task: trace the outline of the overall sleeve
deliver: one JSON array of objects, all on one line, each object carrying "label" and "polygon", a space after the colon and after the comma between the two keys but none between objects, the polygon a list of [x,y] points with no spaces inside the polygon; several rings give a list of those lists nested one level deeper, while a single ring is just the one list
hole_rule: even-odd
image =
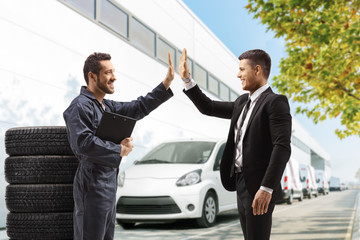
[{"label": "overall sleeve", "polygon": [[173,93],[170,88],[167,91],[165,87],[162,82],[150,92],[143,96],[138,97],[137,99],[130,102],[119,102],[111,101],[116,113],[130,117],[139,120],[148,115],[148,114],[173,96]]},{"label": "overall sleeve", "polygon": [[120,162],[121,145],[108,141],[102,140],[94,135],[95,126],[94,125],[94,110],[90,107],[84,104],[78,103],[68,109],[64,114],[64,118],[66,122],[69,142],[74,153],[81,158],[85,158],[90,161],[95,158],[97,162],[102,162],[108,166],[113,166],[115,162]]},{"label": "overall sleeve", "polygon": [[275,190],[275,186],[281,181],[282,174],[290,157],[291,151],[290,141],[291,135],[291,118],[289,104],[286,96],[279,95],[270,103],[269,114],[269,126],[271,138],[273,149],[270,157],[270,161],[261,185]]}]

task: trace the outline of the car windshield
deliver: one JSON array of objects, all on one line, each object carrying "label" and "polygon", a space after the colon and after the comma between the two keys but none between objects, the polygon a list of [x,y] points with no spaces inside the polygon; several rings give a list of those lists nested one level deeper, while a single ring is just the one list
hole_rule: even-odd
[{"label": "car windshield", "polygon": [[172,163],[181,164],[197,164],[204,163],[208,160],[215,145],[215,142],[198,142],[191,141],[187,142],[176,142],[164,143],[158,146],[147,154],[139,161],[135,164],[148,164],[165,163],[174,164]]}]

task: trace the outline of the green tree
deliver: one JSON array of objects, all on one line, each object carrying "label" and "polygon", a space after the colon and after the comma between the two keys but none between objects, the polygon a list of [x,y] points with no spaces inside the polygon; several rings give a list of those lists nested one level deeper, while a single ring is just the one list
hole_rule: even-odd
[{"label": "green tree", "polygon": [[294,101],[303,104],[296,109],[296,113],[304,113],[316,123],[329,118],[341,117],[342,129],[336,129],[335,132],[341,139],[351,135],[360,136],[360,25],[360,0],[249,0],[249,4],[245,7],[254,14],[254,18],[260,18],[262,23],[267,25],[268,30],[274,31],[276,37],[284,37],[286,44],[287,58],[280,60],[280,74],[273,79],[274,85],[280,93],[285,94]]}]

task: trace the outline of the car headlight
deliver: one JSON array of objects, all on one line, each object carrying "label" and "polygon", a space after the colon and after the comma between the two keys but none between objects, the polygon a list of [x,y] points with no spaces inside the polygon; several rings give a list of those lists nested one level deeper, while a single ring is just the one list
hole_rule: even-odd
[{"label": "car headlight", "polygon": [[200,169],[193,171],[188,173],[184,175],[180,178],[177,180],[176,185],[180,187],[181,186],[187,186],[196,184],[200,182],[201,182],[201,174],[202,170]]},{"label": "car headlight", "polygon": [[123,171],[119,173],[118,178],[118,187],[123,187],[124,186],[125,178],[125,172]]}]

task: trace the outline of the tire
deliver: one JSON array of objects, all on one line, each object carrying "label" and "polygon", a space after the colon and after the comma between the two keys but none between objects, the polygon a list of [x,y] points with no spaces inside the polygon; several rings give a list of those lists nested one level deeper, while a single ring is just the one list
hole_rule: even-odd
[{"label": "tire", "polygon": [[119,219],[116,219],[117,223],[124,229],[133,229],[135,227],[135,223],[124,222]]},{"label": "tire", "polygon": [[300,202],[303,201],[304,197],[302,192],[301,191],[300,196],[298,199]]},{"label": "tire", "polygon": [[199,227],[207,228],[215,225],[216,221],[216,217],[218,212],[218,207],[216,195],[212,192],[208,192],[205,197],[204,200],[202,211],[202,215],[201,218],[196,219],[197,223]]},{"label": "tire", "polygon": [[74,155],[70,147],[67,137],[66,126],[48,126],[46,127],[30,127],[12,128],[6,131],[5,136],[5,141],[6,153],[11,156],[30,155]]},{"label": "tire", "polygon": [[293,195],[291,192],[290,195],[287,201],[287,204],[291,205],[293,202]]},{"label": "tire", "polygon": [[5,200],[7,208],[10,212],[15,213],[22,213],[63,212],[72,212],[74,207],[73,194],[73,184],[49,184],[47,185],[9,185],[6,187]]},{"label": "tire", "polygon": [[73,183],[74,178],[78,165],[78,161],[75,156],[58,156],[46,155],[44,156],[17,156],[9,157],[5,159],[5,179],[8,183],[13,184],[32,184],[39,183],[37,184],[58,183]]},{"label": "tire", "polygon": [[7,232],[8,237],[12,239],[73,239],[73,215],[72,211],[67,213],[8,213],[7,218],[6,226]]}]

